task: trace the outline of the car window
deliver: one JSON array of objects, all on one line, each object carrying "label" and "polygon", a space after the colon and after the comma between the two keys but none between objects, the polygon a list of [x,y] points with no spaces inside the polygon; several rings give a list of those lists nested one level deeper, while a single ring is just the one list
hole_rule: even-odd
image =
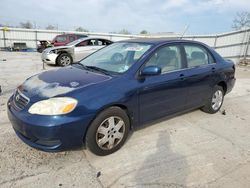
[{"label": "car window", "polygon": [[186,51],[186,56],[187,60],[188,68],[190,68],[198,66],[206,65],[214,62],[212,57],[204,48],[197,45],[184,45],[185,53]]},{"label": "car window", "polygon": [[112,41],[107,40],[103,40],[103,44],[105,45],[109,45],[113,43]]},{"label": "car window", "polygon": [[88,45],[91,46],[97,45],[97,41],[94,39],[90,39],[92,40],[88,40]]},{"label": "car window", "polygon": [[73,36],[69,36],[70,43],[71,42],[75,40],[75,37]]},{"label": "car window", "polygon": [[87,46],[88,45],[88,41],[83,41],[78,44],[75,46],[80,47]]},{"label": "car window", "polygon": [[146,64],[145,66],[157,66],[161,68],[162,70],[162,74],[166,73],[167,72],[176,70],[181,69],[182,65],[181,60],[181,54],[180,49],[178,46],[172,45],[174,46],[166,46],[161,48],[156,51]]},{"label": "car window", "polygon": [[85,35],[76,35],[77,39],[88,37]]},{"label": "car window", "polygon": [[55,40],[57,42],[66,42],[67,38],[66,36],[57,36]]}]

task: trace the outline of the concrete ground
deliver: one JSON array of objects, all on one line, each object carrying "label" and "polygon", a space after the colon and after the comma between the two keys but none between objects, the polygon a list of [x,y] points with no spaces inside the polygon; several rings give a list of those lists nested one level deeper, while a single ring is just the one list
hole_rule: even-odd
[{"label": "concrete ground", "polygon": [[[250,68],[237,67],[237,82],[234,89],[225,99],[222,109],[226,114],[219,113],[212,115],[204,113],[198,110],[173,118],[155,123],[133,133],[124,146],[117,152],[111,155],[103,157],[96,156],[84,149],[55,153],[46,153],[29,147],[17,138],[6,115],[6,102],[14,89],[28,77],[43,70],[39,53],[24,53],[0,52],[0,82],[3,92],[0,98],[0,187],[119,187],[166,187],[170,188],[189,187],[211,187],[240,188],[250,187],[250,106]],[[56,69],[52,66],[46,66],[46,69]]]}]

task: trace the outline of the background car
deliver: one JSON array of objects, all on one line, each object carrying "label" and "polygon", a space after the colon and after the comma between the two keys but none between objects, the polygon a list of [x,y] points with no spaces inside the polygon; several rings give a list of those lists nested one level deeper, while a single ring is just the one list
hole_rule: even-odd
[{"label": "background car", "polygon": [[40,40],[37,48],[37,52],[42,53],[44,49],[51,47],[53,47],[53,46],[50,41],[45,40],[41,40],[41,42]]},{"label": "background car", "polygon": [[41,58],[44,63],[52,64],[56,64],[62,66],[67,66],[71,64],[80,60],[90,54],[104,47],[113,43],[112,41],[106,39],[100,38],[92,38],[88,37],[86,38],[82,38],[72,42],[64,46],[49,48],[43,51]]},{"label": "background car", "polygon": [[231,62],[225,60],[211,48],[199,42],[180,40],[147,39],[132,40],[117,42],[102,49],[85,58],[77,64],[51,71],[47,71],[29,78],[21,85],[17,89],[8,102],[8,115],[14,129],[19,137],[26,143],[33,147],[48,151],[58,151],[81,146],[84,142],[89,150],[98,155],[108,155],[118,150],[125,142],[131,130],[137,129],[144,125],[157,119],[178,114],[195,109],[200,108],[205,112],[213,114],[219,111],[223,103],[224,96],[231,91],[235,83],[235,65]]},{"label": "background car", "polygon": [[75,34],[61,34],[63,35],[58,35],[53,39],[51,43],[52,43],[53,46],[63,46],[78,39],[88,37],[87,35]]}]

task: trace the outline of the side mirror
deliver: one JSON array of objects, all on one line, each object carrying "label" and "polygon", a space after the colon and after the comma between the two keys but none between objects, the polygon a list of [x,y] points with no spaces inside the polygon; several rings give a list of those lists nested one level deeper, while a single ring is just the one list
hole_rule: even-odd
[{"label": "side mirror", "polygon": [[140,74],[142,76],[154,76],[162,74],[161,73],[161,68],[157,66],[146,66],[148,67],[144,67]]}]

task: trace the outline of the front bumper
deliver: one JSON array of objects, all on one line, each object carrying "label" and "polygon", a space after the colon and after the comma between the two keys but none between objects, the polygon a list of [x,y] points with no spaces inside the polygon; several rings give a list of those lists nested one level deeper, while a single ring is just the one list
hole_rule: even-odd
[{"label": "front bumper", "polygon": [[12,102],[8,101],[8,116],[11,123],[18,137],[24,142],[30,146],[41,150],[48,151],[60,151],[80,147],[83,145],[86,132],[89,124],[94,116],[93,115],[79,116],[74,115],[54,116],[50,116],[36,115],[30,114],[24,110],[18,111],[12,106]]},{"label": "front bumper", "polygon": [[56,60],[58,56],[58,54],[52,53],[47,53],[45,50],[42,54],[41,58],[44,63],[51,64],[56,64]]}]

